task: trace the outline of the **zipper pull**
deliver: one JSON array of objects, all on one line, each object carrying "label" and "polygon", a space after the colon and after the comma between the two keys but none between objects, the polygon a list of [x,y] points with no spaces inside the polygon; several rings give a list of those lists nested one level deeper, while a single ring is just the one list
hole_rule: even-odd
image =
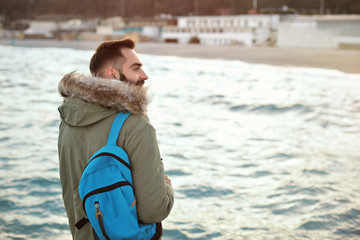
[{"label": "zipper pull", "polygon": [[94,202],[96,213],[96,217],[98,220],[101,231],[106,240],[110,240],[110,239],[106,233],[105,230],[104,223],[102,217],[103,219],[103,215],[101,211],[100,210],[100,206],[98,201],[97,201],[95,202]]},{"label": "zipper pull", "polygon": [[101,211],[100,212],[100,207],[99,202],[95,202],[94,205],[95,203],[96,215],[97,220],[100,216],[102,219],[103,215]]}]

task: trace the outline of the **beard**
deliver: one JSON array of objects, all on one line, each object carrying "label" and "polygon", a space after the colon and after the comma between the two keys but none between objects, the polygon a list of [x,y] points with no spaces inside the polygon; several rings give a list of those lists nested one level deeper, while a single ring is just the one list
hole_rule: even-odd
[{"label": "beard", "polygon": [[128,84],[133,85],[139,86],[143,86],[145,82],[144,80],[139,80],[135,82],[130,80],[120,71],[119,70],[120,76],[120,81],[122,81]]}]

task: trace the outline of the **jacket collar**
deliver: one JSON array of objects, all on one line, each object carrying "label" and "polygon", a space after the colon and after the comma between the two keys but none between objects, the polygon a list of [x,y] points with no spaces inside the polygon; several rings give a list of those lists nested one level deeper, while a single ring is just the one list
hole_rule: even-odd
[{"label": "jacket collar", "polygon": [[147,112],[147,109],[150,99],[147,93],[147,88],[128,84],[118,80],[99,78],[74,72],[71,72],[63,77],[58,86],[59,93],[65,98],[76,98],[89,103],[96,103],[105,108],[114,110],[118,112],[127,112],[146,116]]}]

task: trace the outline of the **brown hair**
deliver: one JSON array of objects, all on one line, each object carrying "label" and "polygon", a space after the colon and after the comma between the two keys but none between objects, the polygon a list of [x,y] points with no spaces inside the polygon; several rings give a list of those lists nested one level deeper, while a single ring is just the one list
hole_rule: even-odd
[{"label": "brown hair", "polygon": [[134,49],[135,45],[134,41],[128,38],[124,39],[111,41],[106,41],[99,45],[91,59],[89,66],[90,71],[92,75],[101,77],[104,67],[109,64],[117,65],[117,69],[121,69],[121,63],[125,60],[121,52],[121,48],[127,48]]}]

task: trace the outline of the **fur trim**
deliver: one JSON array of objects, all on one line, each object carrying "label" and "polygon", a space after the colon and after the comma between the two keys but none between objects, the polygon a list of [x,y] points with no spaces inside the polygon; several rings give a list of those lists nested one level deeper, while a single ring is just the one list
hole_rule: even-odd
[{"label": "fur trim", "polygon": [[147,112],[147,107],[150,101],[150,99],[147,94],[147,88],[128,84],[118,80],[99,78],[74,72],[71,72],[63,77],[58,86],[59,93],[65,98],[69,97],[78,98],[86,102],[93,103],[97,103],[103,107],[115,110],[119,112],[128,112],[145,116]]}]

